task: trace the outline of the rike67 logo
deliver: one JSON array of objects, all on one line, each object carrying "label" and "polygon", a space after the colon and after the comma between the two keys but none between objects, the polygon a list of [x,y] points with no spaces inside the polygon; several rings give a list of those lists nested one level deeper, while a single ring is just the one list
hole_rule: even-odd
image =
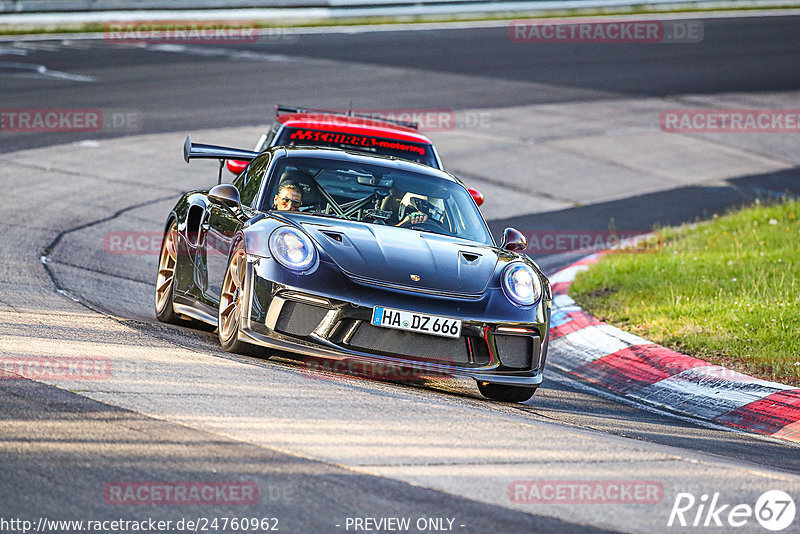
[{"label": "rike67 logo", "polygon": [[678,493],[667,523],[668,527],[676,526],[687,527],[727,527],[727,529],[745,527],[753,518],[764,528],[773,532],[781,531],[792,525],[796,514],[795,502],[789,494],[780,490],[770,490],[760,495],[753,506],[746,503],[735,504],[727,503],[720,499],[719,493],[701,495],[699,499],[690,493]]}]

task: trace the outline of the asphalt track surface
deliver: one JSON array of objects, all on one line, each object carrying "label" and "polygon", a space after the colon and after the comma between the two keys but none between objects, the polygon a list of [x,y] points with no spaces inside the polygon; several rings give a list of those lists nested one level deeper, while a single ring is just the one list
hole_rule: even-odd
[{"label": "asphalt track surface", "polygon": [[[88,139],[264,124],[268,103],[296,103],[345,108],[351,99],[360,107],[486,109],[532,104],[601,101],[634,96],[663,98],[690,93],[797,91],[800,87],[797,51],[800,47],[800,18],[775,18],[705,20],[705,40],[694,45],[633,46],[560,45],[512,46],[503,28],[283,36],[270,42],[183,49],[125,46],[100,40],[2,43],[18,52],[0,57],[3,108],[97,108],[134,111],[142,119],[129,131],[92,132]],[[557,518],[544,508],[499,506],[466,489],[441,484],[434,490],[408,476],[375,476],[323,455],[294,455],[287,450],[146,416],[117,406],[112,395],[102,403],[67,390],[25,380],[2,380],[0,517],[142,517],[141,509],[109,507],[95,490],[114,480],[249,480],[260,485],[263,506],[258,511],[285,518],[288,532],[343,531],[332,524],[347,517],[456,517],[468,532],[591,531],[599,525],[619,531],[641,530],[641,524],[607,506],[609,519],[593,521],[564,512]],[[50,220],[23,219],[37,203],[24,204],[23,180],[48,188],[46,168],[2,174],[18,209],[6,208],[15,228],[3,242],[5,336],[31,331],[32,339],[80,340],[87,335],[115,336],[80,325],[45,335],[32,326],[14,323],[12,310],[26,308],[27,290],[15,286],[17,271],[32,269],[45,295],[36,303],[67,301],[54,290],[62,287],[82,297],[86,313],[102,312],[137,332],[137,338],[153,337],[153,350],[190,349],[227,362],[213,335],[158,325],[144,303],[153,266],[151,257],[122,276],[119,265],[104,266],[85,257],[76,231],[134,205],[148,210],[132,218],[147,228],[190,181],[158,182],[148,197],[134,190],[141,184],[115,183],[106,195],[92,194],[71,214],[64,203]],[[800,460],[797,447],[705,426],[696,422],[637,408],[553,372],[534,400],[524,405],[510,406],[478,401],[473,395],[364,382],[348,386],[353,394],[421,404],[420,412],[436,421],[436,410],[462,409],[483,417],[522,425],[543,423],[563,432],[585,432],[587,447],[600,436],[623,449],[631,447],[775,481],[775,489],[796,489]],[[604,228],[611,217],[635,227],[657,223],[675,224],[712,214],[751,197],[754,191],[798,190],[796,170],[741,178],[711,195],[699,195],[693,186],[490,222],[495,232],[505,226],[565,228],[577,218],[587,227]],[[14,151],[73,142],[82,138],[74,133],[0,135],[0,148],[6,162],[15,161]],[[150,507],[149,516],[167,518],[234,514],[237,508]],[[740,484],[720,481],[720,491],[750,499],[758,483],[742,479]],[[18,63],[46,65],[50,71],[94,77],[94,81],[67,81],[22,67]],[[63,266],[45,271],[37,259],[44,246],[61,241],[53,254]],[[293,373],[292,364],[232,358],[254,368]],[[574,258],[565,254],[541,261],[550,272]],[[575,473],[596,473],[590,448],[584,465],[578,460]],[[652,528],[665,525],[663,510],[658,510]],[[44,244],[30,236],[46,228]],[[543,446],[531,435],[530,454]],[[21,249],[29,260],[20,267],[16,256]],[[686,478],[687,487],[701,487],[696,479]],[[675,494],[665,493],[667,511]],[[540,478],[551,478],[544,463]],[[406,68],[416,69],[417,75],[409,79]]]},{"label": "asphalt track surface", "polygon": [[[517,105],[645,96],[795,90],[800,84],[797,56],[800,28],[797,17],[704,19],[704,38],[698,43],[660,45],[624,44],[605,45],[513,43],[505,27],[407,32],[346,33],[321,31],[310,35],[277,34],[243,46],[228,42],[191,55],[168,53],[168,42],[158,54],[153,47],[137,48],[113,42],[97,43],[87,48],[53,43],[27,43],[28,56],[3,56],[2,107],[13,108],[87,107],[133,110],[141,114],[140,133],[182,131],[261,123],[276,102],[342,109],[353,103],[359,108],[418,108],[451,109],[507,107]],[[1,152],[76,140],[73,134],[17,135],[0,143]],[[44,64],[52,70],[98,77],[96,83],[68,83],[29,71],[13,63]],[[294,62],[290,58],[324,59],[342,62],[311,65]],[[259,65],[258,54],[287,59],[282,62]],[[413,68],[421,74],[409,81],[401,68]],[[237,49],[257,54],[235,57]]]}]

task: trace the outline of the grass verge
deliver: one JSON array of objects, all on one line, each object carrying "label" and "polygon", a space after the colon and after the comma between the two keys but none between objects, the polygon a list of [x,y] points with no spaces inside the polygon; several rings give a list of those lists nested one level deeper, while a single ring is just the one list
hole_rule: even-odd
[{"label": "grass verge", "polygon": [[674,350],[760,378],[800,386],[800,201],[789,200],[776,204],[750,206],[707,221],[659,231],[662,238],[638,254],[624,251],[608,254],[586,272],[580,274],[570,288],[570,296],[585,309],[602,320]]}]

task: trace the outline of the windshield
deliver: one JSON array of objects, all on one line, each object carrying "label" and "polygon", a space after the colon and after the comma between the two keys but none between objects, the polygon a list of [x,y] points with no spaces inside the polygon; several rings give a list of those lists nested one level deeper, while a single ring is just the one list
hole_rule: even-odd
[{"label": "windshield", "polygon": [[357,163],[332,159],[316,158],[284,157],[276,162],[271,174],[270,181],[261,209],[265,211],[270,209],[296,211],[326,217],[359,221],[370,224],[388,225],[467,239],[493,246],[492,239],[476,205],[468,191],[459,183],[426,174],[378,165]]},{"label": "windshield", "polygon": [[299,128],[285,127],[275,143],[276,146],[319,146],[361,151],[370,153],[395,157],[424,164],[435,168],[439,168],[431,145],[426,143],[418,143],[407,141],[363,135],[325,131],[306,128]]}]

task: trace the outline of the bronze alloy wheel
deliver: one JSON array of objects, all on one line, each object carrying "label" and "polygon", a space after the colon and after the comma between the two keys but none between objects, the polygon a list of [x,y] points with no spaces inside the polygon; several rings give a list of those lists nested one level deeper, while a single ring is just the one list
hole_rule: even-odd
[{"label": "bronze alloy wheel", "polygon": [[157,318],[162,322],[175,323],[179,321],[174,311],[173,302],[174,279],[176,270],[178,254],[178,238],[177,223],[173,222],[166,233],[162,243],[158,267],[155,296],[155,309]]},{"label": "bronze alloy wheel", "polygon": [[238,340],[238,336],[241,316],[244,312],[244,286],[246,267],[246,253],[239,245],[232,253],[222,286],[219,308],[218,321],[218,332],[220,343],[224,350],[235,353],[256,355],[259,351],[256,346]]},{"label": "bronze alloy wheel", "polygon": [[244,250],[238,249],[233,253],[224,279],[220,301],[219,310],[219,321],[218,325],[220,338],[222,340],[228,341],[238,335],[239,318],[241,311],[242,293],[242,289],[244,277],[245,255]]}]

